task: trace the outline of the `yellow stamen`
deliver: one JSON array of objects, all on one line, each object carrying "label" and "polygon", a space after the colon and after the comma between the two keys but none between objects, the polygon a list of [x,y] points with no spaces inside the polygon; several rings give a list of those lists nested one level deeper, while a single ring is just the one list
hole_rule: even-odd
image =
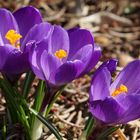
[{"label": "yellow stamen", "polygon": [[5,36],[6,39],[10,41],[8,42],[10,42],[12,46],[14,46],[18,48],[20,47],[20,41],[19,43],[20,38],[21,38],[23,37],[14,30],[12,29],[8,31]]},{"label": "yellow stamen", "polygon": [[122,83],[118,89],[114,89],[116,90],[110,95],[114,97],[122,93],[124,93],[128,92],[128,88],[124,85]]},{"label": "yellow stamen", "polygon": [[59,59],[63,59],[63,58],[67,57],[67,52],[65,50],[61,49],[55,52],[55,56],[59,58]]}]

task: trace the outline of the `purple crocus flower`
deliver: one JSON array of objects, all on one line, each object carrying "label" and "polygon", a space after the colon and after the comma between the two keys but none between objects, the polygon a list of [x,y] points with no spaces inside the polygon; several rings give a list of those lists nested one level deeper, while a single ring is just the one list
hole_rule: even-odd
[{"label": "purple crocus flower", "polygon": [[38,10],[30,6],[26,7],[25,7],[18,10],[12,14],[11,12],[5,9],[0,9],[0,19],[1,23],[0,30],[0,71],[4,74],[5,74],[10,78],[12,78],[12,75],[17,75],[22,73],[29,69],[29,65],[27,51],[29,49],[25,49],[26,45],[30,39],[28,36],[27,38],[29,30],[33,27],[33,26],[42,22],[42,19],[40,14]]},{"label": "purple crocus flower", "polygon": [[[33,43],[32,48],[30,52],[29,58],[31,65],[32,68],[35,74],[41,79],[47,81],[47,83],[57,86],[59,86],[63,85],[88,72],[96,65],[99,60],[101,55],[101,51],[99,47],[94,44],[93,36],[92,35],[88,30],[84,29],[75,28],[67,31],[61,27],[55,25],[53,26],[47,23],[43,23],[41,24],[36,26],[36,28],[40,29],[41,27],[40,34],[41,36],[45,36],[43,40],[37,43]],[[33,32],[30,34],[34,34]]]},{"label": "purple crocus flower", "polygon": [[128,122],[139,118],[140,116],[140,65],[140,60],[136,60],[128,64],[119,74],[115,80],[111,83],[111,74],[115,69],[117,63],[116,60],[111,60],[106,62],[102,65],[100,67],[95,73],[92,80],[89,100],[90,110],[94,117],[95,117],[99,120],[107,124],[124,124]]}]

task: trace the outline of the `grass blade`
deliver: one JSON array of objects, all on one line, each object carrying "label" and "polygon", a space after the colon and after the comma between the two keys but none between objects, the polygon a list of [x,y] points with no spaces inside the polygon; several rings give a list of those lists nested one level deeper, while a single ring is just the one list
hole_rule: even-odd
[{"label": "grass blade", "polygon": [[[38,87],[36,93],[35,100],[32,108],[38,112],[40,112],[40,110],[43,100],[44,96],[45,82],[43,81],[39,81]],[[32,133],[35,133],[33,132],[36,128],[34,127],[36,127],[35,116],[36,115],[32,114],[31,121],[31,129]]]},{"label": "grass blade", "polygon": [[44,81],[40,81],[38,85],[37,92],[35,93],[37,93],[35,97],[35,101],[33,107],[35,110],[39,112],[39,111],[41,107],[44,96],[45,82]]},{"label": "grass blade", "polygon": [[27,99],[28,94],[31,88],[32,83],[35,77],[35,74],[34,76],[33,71],[32,73],[31,71],[27,73],[24,81],[23,87],[22,90],[23,88],[22,94],[25,99]]},{"label": "grass blade", "polygon": [[87,140],[87,139],[90,135],[92,131],[93,133],[93,130],[96,124],[96,122],[92,115],[90,113],[89,118],[88,120],[87,120],[85,128],[82,134],[79,139],[80,140]]},{"label": "grass blade", "polygon": [[104,140],[110,135],[116,131],[118,128],[119,130],[119,126],[117,127],[113,127],[109,128],[100,134],[97,138],[97,140]]},{"label": "grass blade", "polygon": [[60,96],[63,91],[65,87],[64,85],[62,88],[61,86],[61,88],[56,94],[50,104],[48,104],[45,114],[45,117],[47,117],[51,110],[53,105],[56,101],[59,96]]},{"label": "grass blade", "polygon": [[36,112],[34,109],[30,108],[30,110],[42,123],[49,128],[51,132],[55,135],[58,140],[63,140],[57,129],[44,117]]},{"label": "grass blade", "polygon": [[16,93],[16,90],[11,86],[9,82],[3,79],[0,79],[0,86],[3,90],[5,92],[3,92],[5,97],[7,106],[11,116],[13,123],[17,123],[18,122],[22,123],[22,124],[24,127],[26,134],[27,139],[29,140],[31,139],[30,134],[30,127],[27,116],[27,112],[29,112],[28,107],[25,100],[23,98],[20,94]]}]

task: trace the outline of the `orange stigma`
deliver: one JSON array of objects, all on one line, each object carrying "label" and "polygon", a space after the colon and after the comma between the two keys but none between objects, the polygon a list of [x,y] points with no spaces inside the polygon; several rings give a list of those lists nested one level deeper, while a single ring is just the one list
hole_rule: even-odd
[{"label": "orange stigma", "polygon": [[8,31],[5,36],[6,39],[10,41],[8,42],[10,42],[12,46],[14,46],[18,48],[20,48],[20,41],[19,43],[20,38],[21,38],[23,37],[14,30],[12,29]]},{"label": "orange stigma", "polygon": [[122,93],[124,93],[128,92],[128,88],[124,85],[122,83],[118,89],[114,89],[116,90],[110,95],[113,97],[114,97]]},{"label": "orange stigma", "polygon": [[55,56],[59,58],[61,60],[66,57],[67,57],[67,52],[65,50],[61,49],[55,52]]}]

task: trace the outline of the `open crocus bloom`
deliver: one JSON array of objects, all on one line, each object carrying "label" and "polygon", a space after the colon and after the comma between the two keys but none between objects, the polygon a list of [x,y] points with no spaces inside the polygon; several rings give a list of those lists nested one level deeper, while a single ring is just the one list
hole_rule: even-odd
[{"label": "open crocus bloom", "polygon": [[[94,44],[94,42],[93,38],[91,34],[88,30],[76,28],[67,31],[62,28],[63,27],[57,26],[53,26],[47,23],[43,23],[35,27],[38,28],[42,28],[42,32],[40,29],[40,35],[45,37],[44,38],[43,40],[37,43],[33,43],[32,48],[29,55],[30,59],[31,66],[34,72],[40,79],[45,80],[50,84],[57,86],[63,85],[88,72],[96,65],[99,60],[101,55],[101,51],[99,47]],[[34,34],[33,32],[30,34]]]},{"label": "open crocus bloom", "polygon": [[0,9],[0,19],[1,23],[0,30],[0,72],[1,72],[9,76],[14,75],[20,74],[24,72],[29,69],[29,64],[28,60],[27,49],[25,49],[26,44],[30,39],[31,38],[27,37],[28,32],[33,26],[42,22],[42,19],[40,14],[38,10],[30,6],[29,7],[25,7],[18,10],[12,14],[12,13],[5,9]]},{"label": "open crocus bloom", "polygon": [[140,117],[140,66],[140,60],[136,60],[130,63],[120,72],[118,76],[114,81],[115,82],[111,83],[111,73],[115,70],[116,64],[116,60],[111,60],[107,62],[106,62],[98,69],[93,77],[91,85],[89,102],[90,108],[90,110],[94,117],[103,122],[109,124],[123,124],[128,122],[129,121],[137,119]]}]

